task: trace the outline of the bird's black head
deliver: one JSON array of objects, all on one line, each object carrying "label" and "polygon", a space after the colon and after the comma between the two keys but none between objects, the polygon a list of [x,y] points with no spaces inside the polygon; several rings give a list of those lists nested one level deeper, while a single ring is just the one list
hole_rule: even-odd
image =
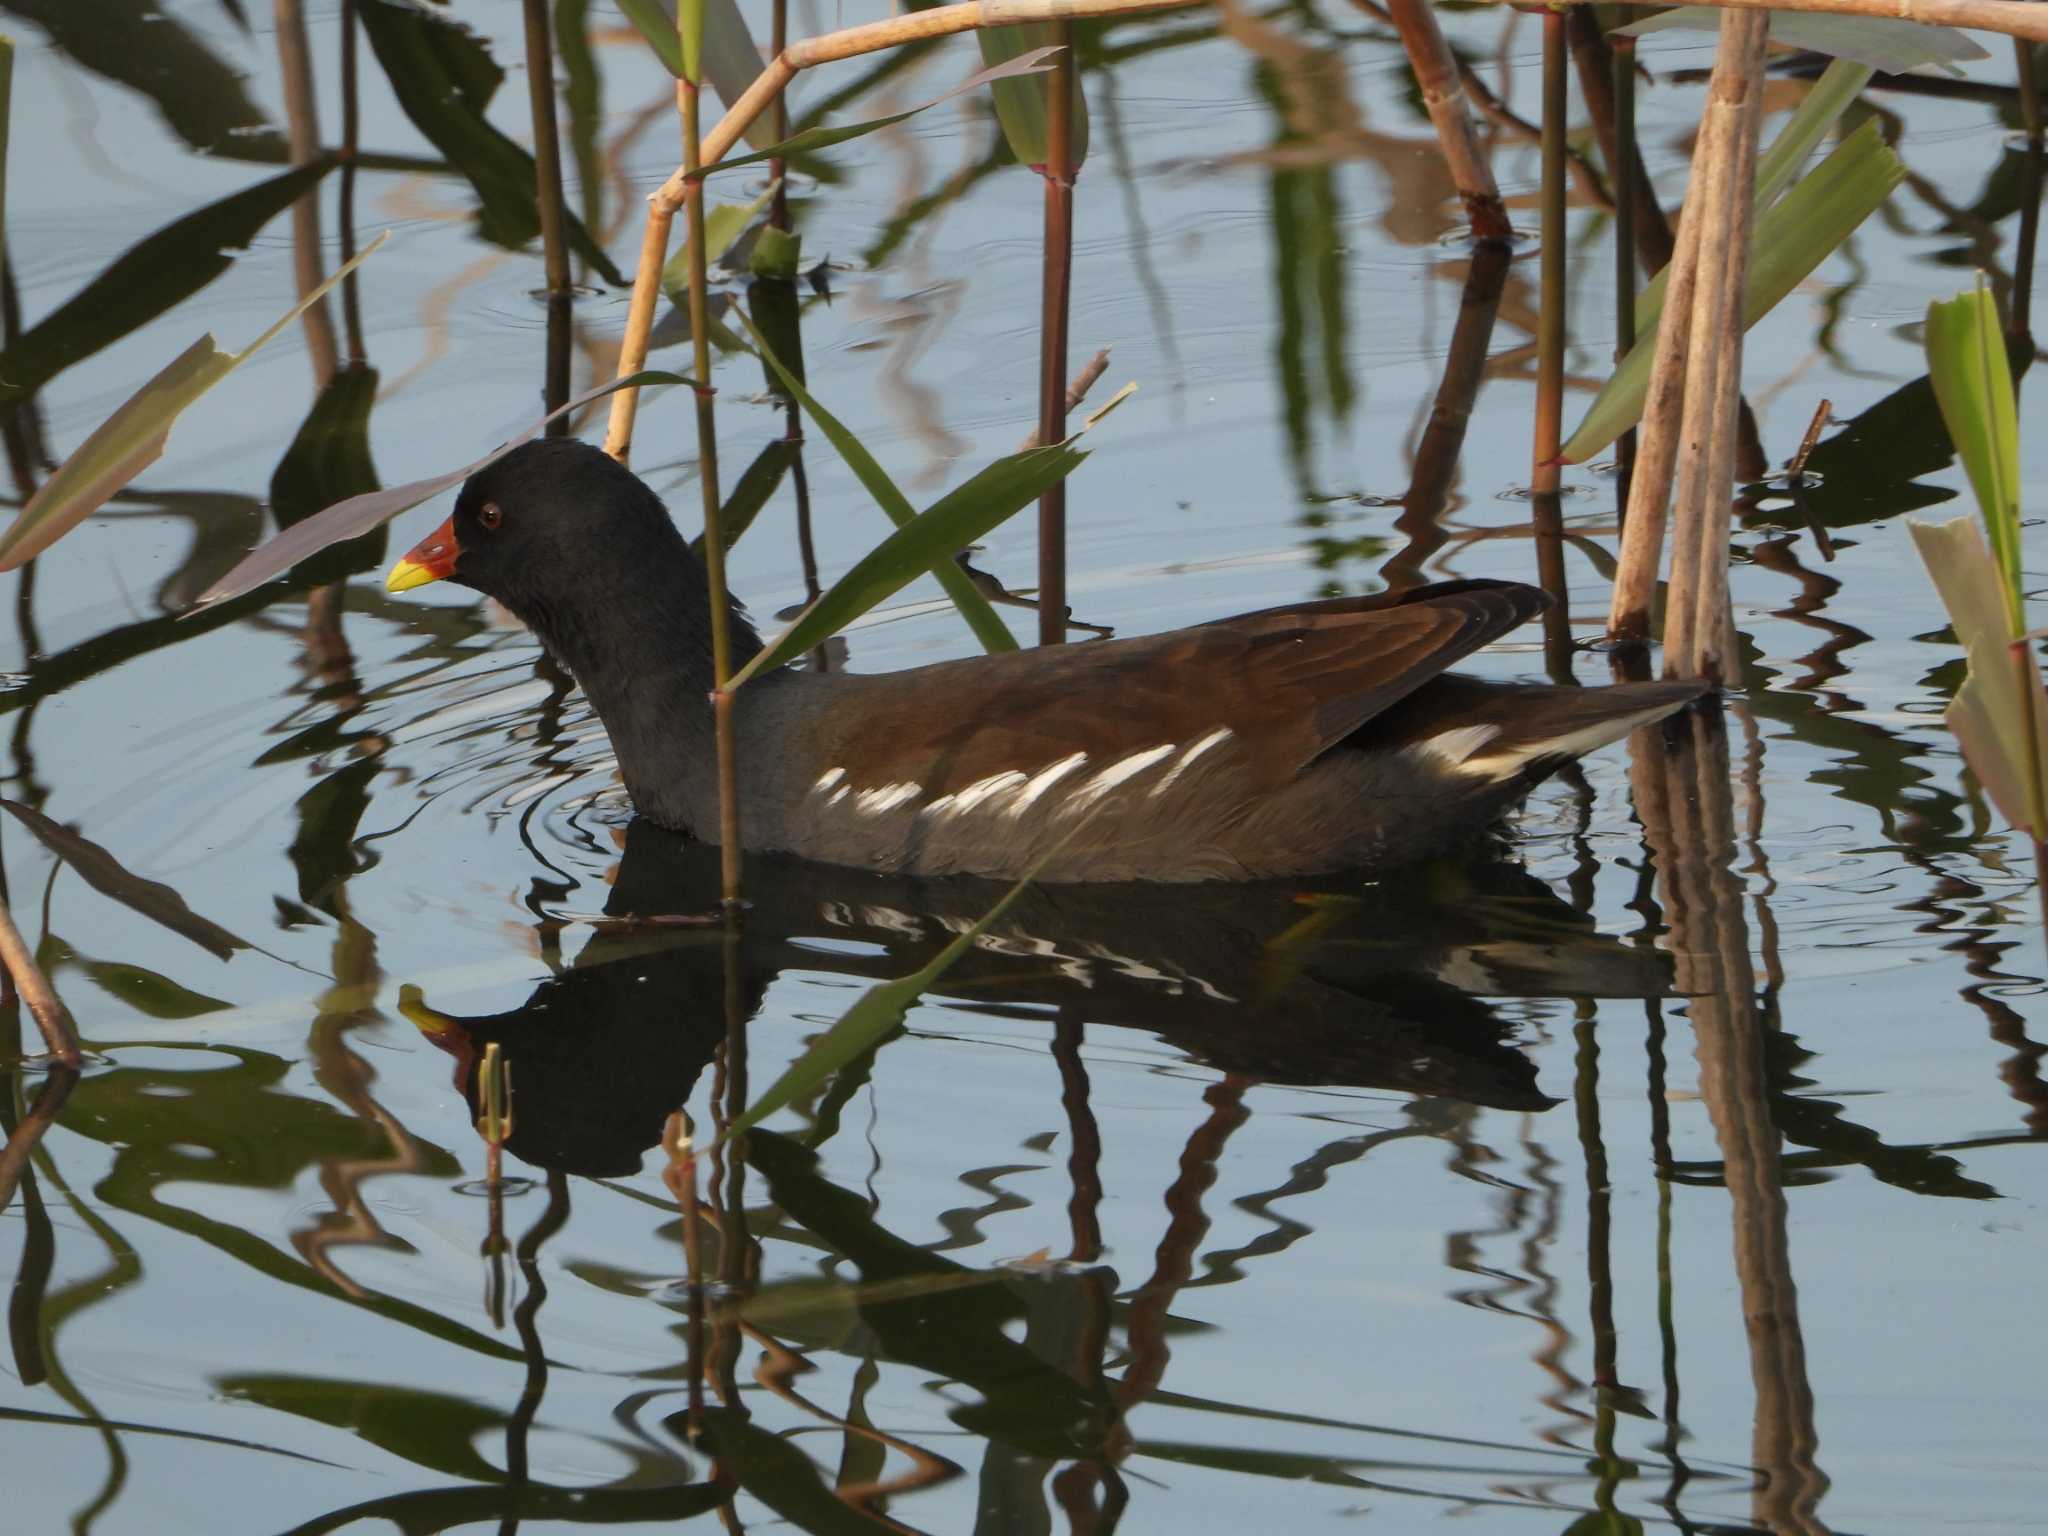
[{"label": "bird's black head", "polygon": [[[528,441],[470,478],[461,489],[452,515],[394,566],[386,583],[395,592],[446,579],[495,597],[533,629],[573,671],[594,657],[631,651],[633,640],[709,651],[709,589],[703,564],[674,526],[662,501],[635,474],[598,449],[570,438]],[[736,603],[728,619],[735,655],[744,659],[761,643]]]}]

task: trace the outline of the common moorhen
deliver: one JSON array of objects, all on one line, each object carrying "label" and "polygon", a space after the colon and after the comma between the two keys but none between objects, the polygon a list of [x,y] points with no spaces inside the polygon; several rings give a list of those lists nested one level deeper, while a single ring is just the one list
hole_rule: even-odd
[{"label": "common moorhen", "polygon": [[[1245,879],[1396,865],[1437,852],[1490,822],[1557,766],[1681,708],[1705,690],[1688,681],[1583,689],[1485,682],[1444,670],[1539,612],[1546,600],[1534,587],[1465,579],[1368,597],[1302,603],[1147,636],[1027,650],[870,675],[788,668],[749,681],[734,705],[744,846],[832,863],[923,874],[1019,875],[1052,850],[1038,877],[1061,881]],[[709,593],[705,572],[652,490],[599,450],[570,439],[541,439],[518,448],[464,483],[452,515],[391,570],[392,592],[446,578],[496,597],[529,626],[582,687],[610,735],[627,789],[640,815],[709,840],[718,834]],[[757,633],[736,603],[729,617],[735,666],[761,648]]]}]

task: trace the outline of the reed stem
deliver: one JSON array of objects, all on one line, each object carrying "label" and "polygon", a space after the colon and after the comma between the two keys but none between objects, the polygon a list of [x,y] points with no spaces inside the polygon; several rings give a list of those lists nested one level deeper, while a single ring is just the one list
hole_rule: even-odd
[{"label": "reed stem", "polygon": [[[1689,317],[1690,331],[1681,433],[1688,450],[1683,458],[1673,513],[1673,562],[1665,630],[1665,670],[1668,676],[1724,681],[1731,663],[1727,563],[1740,398],[1743,322],[1740,297],[1746,284],[1754,200],[1752,195],[1769,20],[1762,12],[1725,15],[1697,151],[1696,195],[1688,195],[1686,225],[1700,224],[1698,267]],[[1666,315],[1678,324],[1682,314],[1667,307]]]},{"label": "reed stem", "polygon": [[[1636,139],[1634,38],[1617,39],[1610,53],[1615,154],[1609,169],[1615,196],[1616,364],[1635,346],[1636,267],[1637,178],[1643,174]],[[1617,492],[1624,522],[1637,445],[1636,428],[1623,432],[1617,446]],[[1663,224],[1661,209],[1656,212],[1659,225]]]},{"label": "reed stem", "polygon": [[[2034,0],[1698,0],[1711,9],[1758,12],[1791,11],[1846,16],[1868,16],[1923,24],[1987,31],[2048,42],[2048,8]],[[1601,0],[1551,0],[1560,5],[1592,5]],[[1652,5],[1658,0],[1624,0],[1629,4]]]},{"label": "reed stem", "polygon": [[[1047,162],[1043,168],[1044,204],[1039,440],[1050,446],[1066,438],[1067,363],[1071,281],[1073,172],[1071,135],[1075,77],[1071,22],[1062,21],[1053,28],[1053,41],[1060,49],[1048,82]],[[1063,644],[1066,637],[1066,481],[1056,479],[1039,498],[1038,632],[1041,645]]]},{"label": "reed stem", "polygon": [[1535,414],[1533,488],[1538,495],[1554,494],[1559,488],[1566,316],[1565,149],[1567,94],[1565,16],[1552,10],[1543,16],[1540,278],[1541,293],[1538,327],[1537,397]]},{"label": "reed stem", "polygon": [[15,924],[8,906],[0,901],[0,961],[13,980],[21,1001],[26,1004],[42,1035],[48,1055],[62,1067],[77,1070],[83,1059],[76,1031],[67,1010],[55,994]]}]

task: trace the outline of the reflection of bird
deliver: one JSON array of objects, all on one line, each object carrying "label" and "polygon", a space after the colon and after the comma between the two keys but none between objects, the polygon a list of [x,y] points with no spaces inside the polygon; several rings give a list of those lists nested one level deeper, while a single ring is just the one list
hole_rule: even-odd
[{"label": "reflection of bird", "polygon": [[[735,698],[743,839],[748,849],[794,853],[823,862],[920,873],[1019,874],[1044,858],[1040,878],[1075,881],[1248,879],[1413,861],[1486,824],[1559,764],[1677,710],[1703,690],[1691,682],[1571,689],[1485,683],[1444,670],[1532,616],[1545,601],[1532,587],[1463,580],[1372,597],[1305,603],[1156,635],[995,655],[874,676],[786,668],[752,679]],[[650,489],[595,448],[559,438],[525,444],[467,482],[451,517],[391,571],[392,591],[450,578],[503,600],[577,678],[608,730],[635,807],[658,823],[709,837],[718,830],[709,598],[705,574]],[[736,606],[729,620],[737,659],[754,655],[761,642]]]},{"label": "reflection of bird", "polygon": [[[1165,891],[1146,884],[1045,886],[1028,889],[933,989],[965,1013],[1040,1020],[1060,1012],[1089,1025],[1137,1029],[1210,1066],[1267,1081],[1383,1088],[1512,1109],[1547,1108],[1531,1064],[1485,997],[1655,996],[1669,988],[1669,957],[1607,937],[1519,867],[1489,859],[1470,869],[1432,865],[1397,890],[1303,892],[1292,885],[1248,884]],[[715,931],[625,925],[599,932],[570,968],[541,982],[524,1006],[500,1014],[460,1019],[412,1004],[413,1020],[460,1061],[459,1080],[474,1098],[474,1061],[496,1040],[513,1066],[517,1100],[511,1151],[532,1164],[610,1175],[633,1170],[726,1032],[722,936]],[[784,970],[878,981],[918,970],[989,908],[1003,887],[974,879],[917,880],[763,858],[749,864],[751,909],[739,944],[740,1008],[749,1017]],[[719,899],[717,853],[636,820],[606,910],[619,919],[705,911]]]}]

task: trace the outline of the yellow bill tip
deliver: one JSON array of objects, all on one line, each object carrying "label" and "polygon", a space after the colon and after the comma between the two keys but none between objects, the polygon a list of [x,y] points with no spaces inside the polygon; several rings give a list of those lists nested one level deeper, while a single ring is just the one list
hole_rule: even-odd
[{"label": "yellow bill tip", "polygon": [[401,558],[391,569],[386,578],[386,590],[391,593],[397,593],[413,589],[441,579],[439,575],[426,565],[408,558]]}]

